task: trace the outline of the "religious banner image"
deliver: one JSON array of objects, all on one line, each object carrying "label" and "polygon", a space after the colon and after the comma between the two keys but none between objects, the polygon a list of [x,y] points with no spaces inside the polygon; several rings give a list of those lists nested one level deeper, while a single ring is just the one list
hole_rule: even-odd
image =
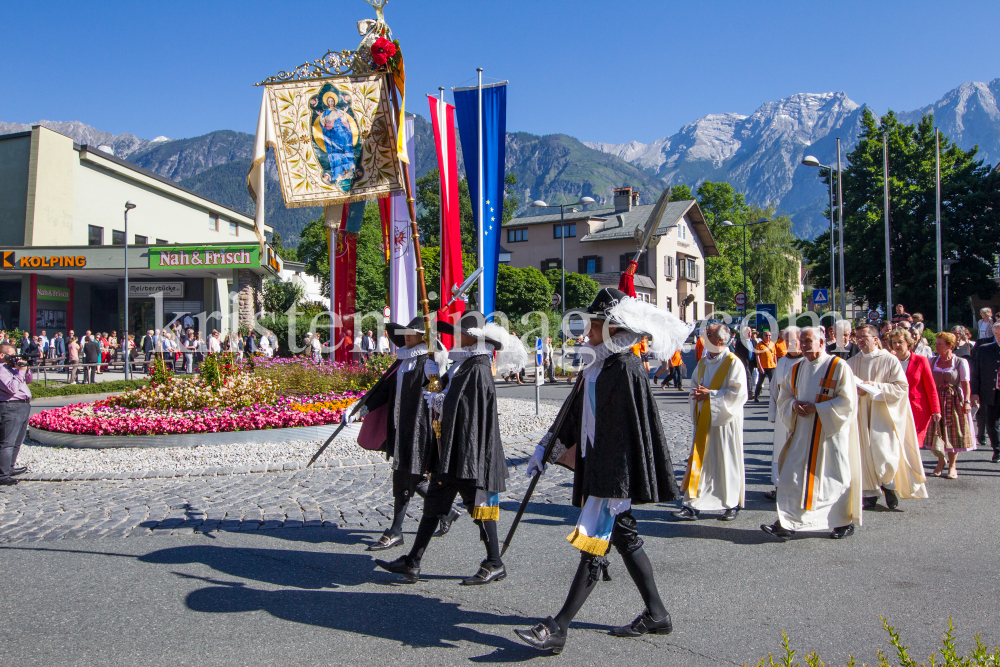
[{"label": "religious banner image", "polygon": [[371,74],[285,82],[267,85],[267,103],[274,126],[276,159],[284,202],[289,208],[337,204],[383,197],[403,189],[402,176],[396,156],[396,139],[391,113],[390,92],[384,75]]}]

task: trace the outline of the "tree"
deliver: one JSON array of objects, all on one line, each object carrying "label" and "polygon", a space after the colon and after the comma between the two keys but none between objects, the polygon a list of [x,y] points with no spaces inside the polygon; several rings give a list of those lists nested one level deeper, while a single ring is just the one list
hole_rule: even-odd
[{"label": "tree", "polygon": [[360,313],[373,312],[381,312],[388,302],[387,298],[389,284],[384,242],[378,205],[376,201],[368,201],[365,207],[362,225],[356,242],[357,264],[355,299],[355,310]]},{"label": "tree", "polygon": [[550,308],[551,286],[549,282],[539,269],[532,267],[518,268],[501,265],[498,272],[496,306],[497,310],[506,314],[511,321],[519,321],[520,317],[532,311],[546,311]]},{"label": "tree", "polygon": [[690,200],[695,198],[689,186],[682,184],[672,185],[671,195],[669,201],[673,202],[676,201],[683,201]]},{"label": "tree", "polygon": [[304,288],[298,281],[290,280],[271,279],[264,281],[263,288],[264,312],[279,314],[283,313],[300,302],[304,296]]},{"label": "tree", "polygon": [[[440,176],[437,168],[417,179],[417,192],[416,201],[418,208],[417,222],[422,244],[429,246],[440,246]],[[477,256],[478,242],[473,210],[473,204],[469,191],[468,180],[463,177],[458,183],[462,242],[462,252]],[[520,202],[513,191],[517,181],[515,173],[506,174],[502,223],[506,224],[513,216]]]},{"label": "tree", "polygon": [[[929,323],[936,319],[936,309],[935,138],[933,116],[927,114],[915,125],[902,124],[891,110],[879,121],[866,109],[860,119],[861,132],[856,148],[847,156],[848,164],[843,177],[844,211],[845,288],[871,306],[886,303],[883,155],[883,135],[889,139],[890,238],[894,303],[903,303],[909,312],[922,311]],[[961,261],[953,266],[949,282],[951,321],[967,317],[969,297],[991,298],[997,287],[991,278],[996,255],[1000,253],[1000,178],[975,158],[976,147],[966,152],[941,136],[942,225],[942,256],[956,254]],[[829,280],[829,230],[810,243],[803,244],[815,282],[825,285]]]},{"label": "tree", "polygon": [[297,250],[298,260],[306,265],[306,273],[320,279],[324,293],[329,293],[329,247],[324,218],[320,218],[310,222],[305,226],[300,234],[300,240]]},{"label": "tree", "polygon": [[276,254],[282,259],[286,261],[297,261],[297,248],[284,246],[280,232],[276,230],[272,233],[271,244]]},{"label": "tree", "polygon": [[[567,271],[565,279],[566,287],[566,300],[565,309],[585,308],[590,305],[600,290],[600,285],[587,275]],[[552,294],[561,293],[562,286],[560,269],[548,269],[544,274],[550,284]]]}]

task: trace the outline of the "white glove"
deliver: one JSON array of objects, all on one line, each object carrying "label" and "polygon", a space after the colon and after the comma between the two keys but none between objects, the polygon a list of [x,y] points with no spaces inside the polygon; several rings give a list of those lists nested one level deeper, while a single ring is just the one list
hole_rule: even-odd
[{"label": "white glove", "polygon": [[428,359],[424,365],[424,370],[425,376],[429,379],[431,375],[439,375],[439,366],[435,361]]},{"label": "white glove", "polygon": [[444,400],[445,392],[434,392],[424,391],[423,393],[424,399],[429,409],[439,413]]},{"label": "white glove", "polygon": [[526,474],[528,477],[532,477],[545,471],[545,464],[543,460],[546,447],[541,444],[537,444],[534,452],[528,463]]},{"label": "white glove", "polygon": [[355,401],[346,408],[343,415],[343,422],[348,423],[352,423],[357,421],[360,416],[360,409],[358,414],[352,414],[354,410],[357,405],[357,401]]}]

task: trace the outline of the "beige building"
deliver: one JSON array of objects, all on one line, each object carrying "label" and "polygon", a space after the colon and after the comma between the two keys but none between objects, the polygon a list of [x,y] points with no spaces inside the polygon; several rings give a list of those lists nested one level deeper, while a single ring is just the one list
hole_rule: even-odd
[{"label": "beige building", "polygon": [[[560,214],[513,218],[504,228],[502,244],[512,267],[533,266],[543,271],[561,266],[562,241],[565,240],[566,271],[588,274],[603,286],[617,287],[620,274],[637,251],[636,235],[643,229],[654,205],[638,205],[639,193],[628,186],[614,190],[614,208],[585,211],[567,211],[565,215],[565,239],[561,237]],[[670,202],[649,247],[640,260],[635,282],[637,296],[688,321],[698,321],[714,311],[714,304],[705,300],[704,258],[720,254],[696,200]]]},{"label": "beige building", "polygon": [[172,181],[114,156],[110,149],[77,144],[70,138],[39,125],[28,131],[0,137],[0,327],[39,331],[120,331],[124,328],[125,272],[125,202],[132,201],[136,206],[128,215],[129,332],[151,329],[159,315],[165,323],[180,315],[217,312],[222,315],[198,323],[199,328],[227,328],[232,303],[238,303],[241,317],[259,301],[260,280],[280,274],[281,262],[267,245],[262,250],[250,217],[190,191]]}]

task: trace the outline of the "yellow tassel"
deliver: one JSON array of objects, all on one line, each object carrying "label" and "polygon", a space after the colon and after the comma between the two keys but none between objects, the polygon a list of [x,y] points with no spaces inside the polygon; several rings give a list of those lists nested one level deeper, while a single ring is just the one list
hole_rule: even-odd
[{"label": "yellow tassel", "polygon": [[567,538],[573,547],[585,552],[598,556],[603,556],[608,552],[610,545],[610,541],[585,535],[576,528]]},{"label": "yellow tassel", "polygon": [[477,506],[473,508],[471,515],[473,520],[490,521],[499,521],[499,507],[497,506],[492,507],[488,506],[484,507]]}]

